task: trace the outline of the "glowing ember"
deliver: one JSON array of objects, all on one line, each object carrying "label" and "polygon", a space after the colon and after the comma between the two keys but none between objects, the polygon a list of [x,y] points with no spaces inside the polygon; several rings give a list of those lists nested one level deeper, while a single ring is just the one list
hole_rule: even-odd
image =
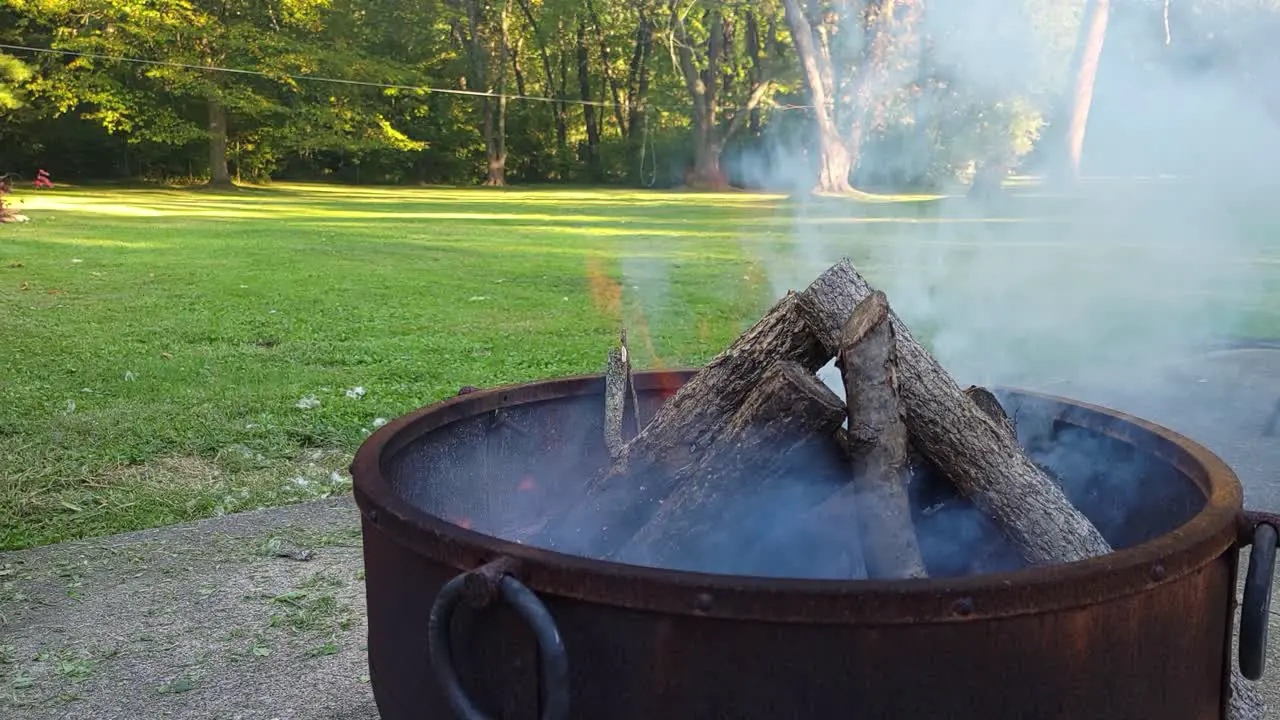
[{"label": "glowing ember", "polygon": [[526,475],[520,481],[517,487],[518,491],[527,492],[537,489],[537,484],[532,476]]}]

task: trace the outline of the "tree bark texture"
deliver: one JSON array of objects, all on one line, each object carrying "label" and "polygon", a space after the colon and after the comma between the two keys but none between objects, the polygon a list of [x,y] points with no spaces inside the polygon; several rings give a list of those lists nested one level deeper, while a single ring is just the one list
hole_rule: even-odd
[{"label": "tree bark texture", "polygon": [[583,102],[582,107],[587,138],[585,161],[590,179],[594,182],[598,182],[602,176],[599,159],[600,131],[597,109],[592,99],[590,69],[590,59],[587,43],[587,24],[585,19],[580,19],[577,26],[576,47],[577,73],[579,84],[580,98]]},{"label": "tree bark texture", "polygon": [[209,186],[214,187],[232,187],[233,183],[229,172],[228,155],[228,114],[225,107],[218,98],[210,97],[208,103],[209,160],[210,172]]},{"label": "tree bark texture", "polygon": [[[693,463],[720,433],[775,361],[794,361],[812,373],[830,360],[836,350],[828,350],[799,313],[800,298],[811,293],[848,292],[847,288],[836,280],[824,280],[826,273],[802,293],[790,292],[777,302],[762,318],[685,383],[661,408],[624,450],[616,462],[588,482],[584,495],[548,526],[547,533],[533,542],[561,551],[591,556],[611,556],[644,525],[678,484],[677,471]],[[810,304],[817,307],[843,308],[837,299],[813,298]],[[842,324],[847,315],[831,322]]]},{"label": "tree bark texture", "polygon": [[608,354],[605,382],[605,412],[604,439],[611,459],[616,460],[624,450],[623,431],[624,416],[627,400],[628,371],[625,350],[621,347],[610,350]]},{"label": "tree bark texture", "polygon": [[[995,519],[1030,564],[1066,563],[1107,554],[1112,549],[1091,522],[1072,505],[1061,489],[1027,456],[1017,441],[963,393],[943,367],[918,343],[898,317],[890,312],[896,343],[899,389],[906,425],[916,448],[945,474],[983,512]],[[846,258],[818,278],[798,301],[800,311],[830,352],[838,352],[844,325],[858,303],[872,294],[873,289]]]},{"label": "tree bark texture", "polygon": [[[915,77],[914,61],[919,58],[918,30],[924,7],[922,0],[870,0],[862,13],[853,13],[856,4],[835,3],[829,12],[820,12],[816,2],[808,3],[808,13],[800,0],[784,0],[784,16],[790,29],[818,128],[819,168],[815,191],[825,193],[849,193],[854,191],[850,176],[857,170],[866,138],[882,124],[887,102]],[[859,47],[858,57],[848,57],[840,52],[840,47]],[[862,42],[845,41],[844,34],[863,32]],[[850,74],[845,68],[857,68]]]},{"label": "tree bark texture", "polygon": [[717,559],[733,556],[735,538],[717,534],[717,528],[727,524],[723,509],[732,506],[735,500],[757,496],[761,489],[789,480],[790,470],[803,471],[805,461],[829,443],[844,419],[844,403],[803,366],[790,360],[773,364],[710,445],[691,462],[677,470],[672,480],[675,489],[664,499],[655,514],[614,557],[628,563],[695,569],[715,568]]},{"label": "tree bark texture", "polygon": [[820,53],[815,43],[815,33],[798,0],[784,0],[784,12],[801,65],[818,129],[819,175],[815,189],[821,192],[843,193],[852,191],[849,177],[852,170],[852,159],[836,126],[834,99],[831,95],[831,70],[829,58]]},{"label": "tree bark texture", "polygon": [[909,477],[907,430],[902,418],[898,399],[895,332],[889,316],[889,305],[884,293],[876,291],[857,304],[842,330],[839,359],[846,394],[849,443],[855,450],[852,465],[852,485],[862,549],[868,578],[921,578],[927,576],[913,524],[906,487]]},{"label": "tree bark texture", "polygon": [[1066,150],[1071,180],[1079,179],[1080,174],[1084,141],[1100,60],[1104,45],[1110,10],[1110,0],[1089,0],[1084,16],[1081,35],[1073,65],[1070,114],[1066,134]]}]

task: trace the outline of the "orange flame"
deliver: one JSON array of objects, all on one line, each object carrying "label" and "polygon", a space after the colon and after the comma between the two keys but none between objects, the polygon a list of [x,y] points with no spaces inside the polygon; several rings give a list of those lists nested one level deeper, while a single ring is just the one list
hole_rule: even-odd
[{"label": "orange flame", "polygon": [[468,530],[472,529],[472,521],[468,518],[463,518],[453,523],[456,525],[464,529]]},{"label": "orange flame", "polygon": [[[663,372],[667,366],[655,347],[645,314],[638,302],[629,305],[626,325],[633,367],[638,368],[636,346],[641,347],[647,356],[649,367],[659,372],[655,389],[663,400],[675,394],[681,384],[676,375]],[[588,258],[586,271],[592,303],[601,312],[613,319],[621,320],[623,286],[606,273],[600,258]],[[710,330],[705,319],[699,319],[699,333],[705,338],[710,336]],[[520,490],[530,490],[522,479]]]},{"label": "orange flame", "polygon": [[606,274],[599,259],[593,257],[587,259],[587,276],[590,288],[591,300],[597,309],[612,318],[618,318],[620,314],[622,291],[621,284]]}]

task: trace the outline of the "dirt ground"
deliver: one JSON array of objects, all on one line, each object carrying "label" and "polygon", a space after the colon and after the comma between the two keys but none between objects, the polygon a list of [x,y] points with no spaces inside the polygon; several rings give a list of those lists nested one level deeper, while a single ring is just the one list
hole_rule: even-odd
[{"label": "dirt ground", "polygon": [[365,649],[364,594],[357,510],[349,497],[221,517],[203,522],[0,555],[0,718],[68,718],[102,720],[157,718],[320,720],[374,720],[378,717],[368,683]]}]

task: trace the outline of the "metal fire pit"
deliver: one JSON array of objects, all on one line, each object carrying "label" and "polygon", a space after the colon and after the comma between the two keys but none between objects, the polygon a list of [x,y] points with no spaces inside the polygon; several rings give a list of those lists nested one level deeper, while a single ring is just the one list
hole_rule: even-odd
[{"label": "metal fire pit", "polygon": [[[976,576],[896,581],[815,580],[693,573],[634,566],[564,555],[503,540],[496,535],[546,518],[547,502],[579,486],[607,460],[601,433],[603,378],[588,376],[471,392],[399,418],[369,437],[351,466],[363,524],[371,682],[383,719],[460,718],[635,720],[662,718],[1117,718],[1224,718],[1239,549],[1254,541],[1241,625],[1240,665],[1250,677],[1261,674],[1278,518],[1242,511],[1242,489],[1230,468],[1200,445],[1146,421],[1075,401],[1016,390],[1000,391],[1032,456],[1062,449],[1065,436],[1090,438],[1091,464],[1124,468],[1139,502],[1107,502],[1089,482],[1063,475],[1068,493],[1118,550],[1110,555],[1077,563]],[[692,372],[636,374],[646,418]]]}]

